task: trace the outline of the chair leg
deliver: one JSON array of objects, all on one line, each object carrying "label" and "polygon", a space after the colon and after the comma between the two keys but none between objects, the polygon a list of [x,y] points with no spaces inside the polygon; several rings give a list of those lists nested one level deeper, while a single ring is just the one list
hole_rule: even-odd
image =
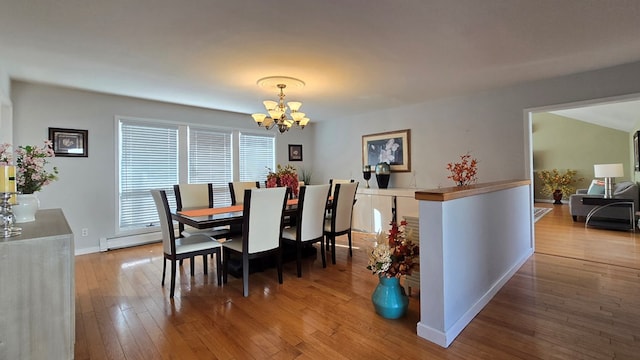
[{"label": "chair leg", "polygon": [[165,282],[166,266],[166,262],[167,260],[165,256],[163,259],[163,272],[161,284],[163,287]]},{"label": "chair leg", "polygon": [[577,222],[577,216],[573,215],[572,218],[574,222]]},{"label": "chair leg", "polygon": [[301,241],[296,241],[296,254],[297,272],[297,276],[300,278],[302,275],[302,269],[301,271],[302,263],[302,251],[301,249],[302,245]]},{"label": "chair leg", "polygon": [[207,258],[207,254],[205,254],[201,257],[203,257],[203,271],[205,275],[208,274],[208,267]]},{"label": "chair leg", "polygon": [[221,260],[222,253],[221,252],[221,248],[218,248],[215,253],[216,257],[216,268],[217,280],[218,286],[221,286],[222,284],[221,262]]},{"label": "chair leg", "polygon": [[277,252],[277,264],[278,278],[279,284],[283,284],[283,273],[282,254],[281,247],[280,247]]},{"label": "chair leg", "polygon": [[335,241],[335,235],[331,235],[333,236],[330,236],[331,245],[332,259],[332,264],[336,264],[336,260]]},{"label": "chair leg", "polygon": [[170,298],[173,298],[174,296],[175,289],[176,271],[176,262],[177,261],[173,260],[171,262],[171,281],[170,294]]},{"label": "chair leg", "polygon": [[195,257],[190,257],[190,272],[192,277],[194,276],[195,272]]},{"label": "chair leg", "polygon": [[242,268],[243,274],[243,296],[248,298],[249,292],[248,280],[249,276],[249,261],[248,257],[243,254],[243,270]]},{"label": "chair leg", "polygon": [[349,254],[350,257],[352,257],[352,239],[351,232],[350,230],[347,234],[348,238]]},{"label": "chair leg", "polygon": [[224,254],[223,271],[223,283],[226,284],[227,282],[228,269],[229,257],[229,253],[228,251],[224,251],[223,254]]},{"label": "chair leg", "polygon": [[323,268],[326,268],[326,257],[324,241],[324,236],[320,241],[320,246],[321,256],[322,260]]}]

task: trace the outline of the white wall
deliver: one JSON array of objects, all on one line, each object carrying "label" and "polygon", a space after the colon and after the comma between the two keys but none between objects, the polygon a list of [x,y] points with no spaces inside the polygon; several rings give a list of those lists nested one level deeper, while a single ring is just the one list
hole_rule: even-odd
[{"label": "white wall", "polygon": [[9,77],[4,70],[0,66],[0,143],[12,143],[13,137],[13,133],[12,106],[10,98],[10,82]]},{"label": "white wall", "polygon": [[[616,67],[535,82],[458,97],[430,101],[411,106],[346,118],[341,118],[318,122],[315,134],[317,147],[323,149],[314,153],[314,172],[323,179],[352,177],[364,183],[361,172],[362,163],[361,144],[361,135],[411,128],[411,166],[415,174],[416,188],[432,188],[455,185],[447,176],[446,163],[459,161],[459,156],[469,151],[479,160],[478,178],[480,183],[498,180],[529,178],[528,136],[524,124],[524,109],[577,101],[640,93],[640,62]],[[414,173],[392,173],[389,187],[408,187]],[[377,185],[374,177],[370,182],[373,188]]]},{"label": "white wall", "polygon": [[[11,88],[14,112],[14,145],[41,145],[48,136],[48,126],[89,130],[89,158],[71,158],[59,157],[52,159],[51,163],[59,168],[59,180],[44,188],[38,195],[42,208],[62,208],[75,235],[76,253],[96,252],[99,248],[99,238],[115,237],[117,224],[116,203],[118,195],[116,189],[116,160],[115,115],[162,120],[181,121],[186,123],[205,124],[252,131],[266,131],[258,128],[248,115],[176,105],[64,88],[14,81]],[[294,166],[313,166],[309,151],[313,146],[313,126],[302,131],[294,130],[276,137],[277,162],[283,164],[288,163],[288,144],[303,144],[304,162],[293,162]],[[88,229],[88,237],[80,236],[82,227]]]}]

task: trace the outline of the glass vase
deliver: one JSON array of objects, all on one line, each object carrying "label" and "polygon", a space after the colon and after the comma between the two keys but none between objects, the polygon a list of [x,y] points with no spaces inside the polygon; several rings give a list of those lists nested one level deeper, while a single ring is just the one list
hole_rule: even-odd
[{"label": "glass vase", "polygon": [[35,215],[40,205],[39,200],[36,194],[17,194],[17,204],[13,205],[12,208],[16,223],[25,223],[35,221]]}]

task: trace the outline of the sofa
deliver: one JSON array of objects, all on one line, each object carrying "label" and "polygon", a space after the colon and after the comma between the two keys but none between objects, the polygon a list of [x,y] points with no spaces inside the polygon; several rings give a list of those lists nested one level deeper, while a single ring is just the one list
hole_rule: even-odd
[{"label": "sofa", "polygon": [[[586,217],[591,210],[597,206],[593,205],[584,205],[581,200],[585,197],[604,197],[604,187],[599,181],[594,180],[589,188],[590,189],[578,189],[575,194],[570,195],[569,200],[570,212],[574,221],[578,221],[578,217]],[[635,182],[627,181],[622,181],[622,182],[615,184],[613,188],[613,197],[618,198],[633,199],[636,212],[640,209],[639,191],[638,186]],[[620,209],[611,208],[613,209],[607,209],[608,213],[605,215],[610,218],[619,218],[622,220],[629,217],[626,213]]]}]

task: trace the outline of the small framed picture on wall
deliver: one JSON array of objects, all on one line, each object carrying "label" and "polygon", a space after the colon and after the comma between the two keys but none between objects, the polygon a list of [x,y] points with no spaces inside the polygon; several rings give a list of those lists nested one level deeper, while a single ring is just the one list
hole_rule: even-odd
[{"label": "small framed picture on wall", "polygon": [[289,161],[303,161],[302,146],[303,145],[289,145]]},{"label": "small framed picture on wall", "polygon": [[67,129],[59,128],[49,128],[49,139],[52,143],[55,156],[66,157],[88,157],[88,130]]}]

